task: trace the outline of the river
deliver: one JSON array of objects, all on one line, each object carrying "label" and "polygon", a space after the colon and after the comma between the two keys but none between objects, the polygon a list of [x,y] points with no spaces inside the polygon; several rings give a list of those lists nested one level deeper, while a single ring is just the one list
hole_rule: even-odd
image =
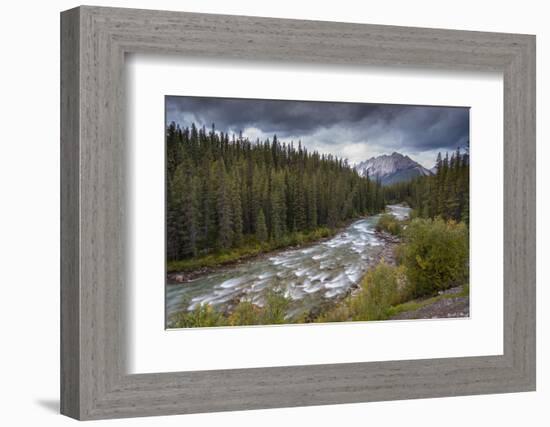
[{"label": "river", "polygon": [[[362,278],[366,271],[383,249],[384,241],[379,238],[374,230],[379,216],[373,216],[355,221],[333,238],[302,248],[294,248],[257,258],[210,273],[185,283],[168,283],[166,287],[166,308],[168,319],[175,313],[185,310],[192,310],[200,304],[208,303],[221,310],[238,300],[245,299],[262,306],[264,293],[267,288],[281,291],[292,301],[286,318],[292,318],[320,304],[325,300],[341,297]],[[410,208],[400,205],[388,205],[386,209],[400,220],[409,216]]]}]

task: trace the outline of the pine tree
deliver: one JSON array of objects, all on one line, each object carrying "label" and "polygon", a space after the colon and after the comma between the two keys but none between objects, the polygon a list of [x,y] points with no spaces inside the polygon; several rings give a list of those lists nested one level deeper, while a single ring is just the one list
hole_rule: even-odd
[{"label": "pine tree", "polygon": [[[369,177],[361,177],[344,159],[309,151],[300,143],[296,144],[282,142],[275,136],[270,140],[252,142],[240,134],[236,137],[225,132],[193,125],[183,129],[172,122],[166,128],[167,202],[166,218],[167,228],[167,256],[170,261],[241,247],[250,238],[281,243],[294,232],[304,232],[322,227],[335,227],[343,221],[351,219],[366,212],[375,213],[384,208],[384,192],[379,182],[372,181]],[[464,198],[459,198],[461,213]]]},{"label": "pine tree", "polygon": [[217,234],[215,222],[216,208],[216,196],[214,188],[214,181],[212,177],[210,164],[208,158],[200,165],[203,166],[199,169],[200,179],[198,195],[199,229],[199,241],[202,248],[216,247],[215,242],[217,238]]},{"label": "pine tree", "polygon": [[260,209],[257,218],[256,233],[256,237],[259,242],[263,242],[267,241],[268,237],[267,227],[266,224],[265,215],[263,209]]},{"label": "pine tree", "polygon": [[303,185],[303,183],[299,177],[296,183],[295,192],[294,225],[294,229],[298,231],[303,231],[307,228],[306,211],[306,197]]},{"label": "pine tree", "polygon": [[436,172],[434,176],[424,176],[418,177],[408,182],[396,184],[383,188],[386,193],[386,200],[392,202],[405,201],[416,210],[419,215],[428,218],[442,217],[447,220],[462,221],[468,224],[469,218],[469,172],[468,155],[457,150],[450,158],[447,153],[444,158],[438,153],[436,165]]},{"label": "pine tree", "polygon": [[227,181],[228,181],[223,159],[219,159],[215,164],[217,183],[217,219],[218,233],[217,240],[219,248],[224,249],[231,247],[233,240],[232,211],[230,189]]},{"label": "pine tree", "polygon": [[191,184],[192,180],[186,167],[187,162],[183,161],[176,169],[171,187],[170,202],[170,217],[169,231],[175,230],[176,240],[171,245],[171,250],[175,252],[176,256],[179,258],[196,255],[197,251],[196,241],[197,239],[197,228],[195,198],[195,190]]},{"label": "pine tree", "polygon": [[306,197],[307,201],[307,225],[308,229],[312,230],[317,228],[318,224],[317,207],[317,193],[315,176],[313,176],[308,184]]},{"label": "pine tree", "polygon": [[239,180],[237,171],[235,171],[232,178],[231,189],[232,220],[233,230],[233,246],[238,246],[242,243],[243,237],[243,231],[242,206],[240,188]]},{"label": "pine tree", "polygon": [[329,227],[333,228],[337,226],[339,221],[338,211],[337,200],[336,202],[336,197],[329,197],[328,199],[327,214],[327,223]]},{"label": "pine tree", "polygon": [[272,178],[272,188],[270,198],[271,222],[271,238],[275,241],[279,241],[286,231],[286,212],[284,190],[284,178],[279,174],[275,174]]}]

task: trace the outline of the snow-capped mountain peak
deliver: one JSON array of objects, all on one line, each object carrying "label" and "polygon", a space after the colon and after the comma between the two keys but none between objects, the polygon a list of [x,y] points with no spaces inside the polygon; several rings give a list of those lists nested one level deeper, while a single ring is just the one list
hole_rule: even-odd
[{"label": "snow-capped mountain peak", "polygon": [[413,160],[408,156],[394,151],[391,155],[383,155],[371,158],[356,165],[355,168],[361,176],[369,176],[380,180],[383,185],[388,185],[399,182],[407,181],[417,176],[425,176],[432,175],[432,172]]}]

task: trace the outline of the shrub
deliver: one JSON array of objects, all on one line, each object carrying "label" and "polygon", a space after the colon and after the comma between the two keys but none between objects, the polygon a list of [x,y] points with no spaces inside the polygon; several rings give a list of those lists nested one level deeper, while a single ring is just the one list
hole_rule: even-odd
[{"label": "shrub", "polygon": [[405,275],[405,270],[403,266],[397,267],[386,264],[383,259],[378,265],[368,272],[361,282],[361,286],[358,293],[345,299],[337,304],[329,310],[322,313],[314,321],[319,322],[366,321],[387,319],[391,311],[391,307],[404,301],[410,298],[411,294]]},{"label": "shrub", "polygon": [[181,312],[175,315],[173,321],[173,327],[176,328],[203,327],[220,326],[226,326],[227,324],[226,320],[222,314],[214,309],[210,304],[199,304],[192,311],[186,312]]},{"label": "shrub", "polygon": [[404,233],[406,243],[400,250],[400,260],[406,268],[407,278],[411,286],[415,297],[430,295],[453,286],[464,284],[468,279],[468,228],[462,223],[456,223],[452,221],[446,222],[439,218],[434,220],[417,218],[412,221]]},{"label": "shrub", "polygon": [[279,291],[267,290],[265,298],[265,303],[263,307],[256,305],[249,301],[244,300],[239,302],[231,314],[226,313],[216,310],[211,304],[205,304],[197,305],[192,311],[183,311],[176,314],[170,319],[170,328],[177,328],[207,327],[218,326],[234,326],[263,325],[289,323],[301,323],[305,319],[299,319],[289,320],[285,318],[291,301]]},{"label": "shrub", "polygon": [[420,213],[417,208],[416,210],[414,208],[410,210],[409,213],[408,219],[411,220],[420,217]]},{"label": "shrub", "polygon": [[361,290],[358,295],[350,300],[350,308],[352,315],[352,320],[381,320],[387,318],[387,312],[390,307],[401,302],[406,296],[407,291],[405,285],[404,275],[402,267],[394,267],[387,264],[382,260],[375,268],[367,273],[361,285]]},{"label": "shrub", "polygon": [[320,314],[315,320],[315,322],[323,323],[332,322],[342,322],[347,321],[351,319],[350,304],[350,300],[349,298],[337,304],[336,306],[325,312]]},{"label": "shrub", "polygon": [[389,214],[382,214],[380,217],[376,226],[376,231],[385,231],[397,236],[400,236],[402,233],[402,225],[393,215]]},{"label": "shrub", "polygon": [[233,312],[229,317],[229,325],[235,326],[256,325],[260,323],[260,308],[249,301],[241,301],[237,306]]},{"label": "shrub", "polygon": [[262,307],[260,317],[260,324],[268,325],[269,324],[278,324],[287,323],[285,317],[291,300],[287,298],[280,292],[268,290],[265,297],[265,305]]}]

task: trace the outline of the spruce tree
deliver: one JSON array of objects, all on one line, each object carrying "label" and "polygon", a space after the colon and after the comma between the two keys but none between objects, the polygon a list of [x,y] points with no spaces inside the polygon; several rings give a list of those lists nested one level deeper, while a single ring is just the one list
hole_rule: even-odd
[{"label": "spruce tree", "polygon": [[217,224],[218,232],[217,241],[219,249],[226,249],[232,246],[233,238],[232,211],[230,189],[223,159],[219,159],[215,164],[216,165],[217,191]]},{"label": "spruce tree", "polygon": [[[384,193],[380,183],[359,175],[345,160],[329,155],[310,152],[299,142],[296,148],[293,143],[282,142],[275,136],[270,140],[252,142],[240,133],[238,137],[216,129],[214,125],[208,131],[205,126],[199,128],[193,124],[188,128],[182,129],[172,122],[166,129],[167,201],[166,219],[167,227],[167,256],[170,261],[241,247],[248,238],[254,237],[261,241],[283,242],[292,232],[314,230],[319,227],[335,227],[343,221],[354,218],[367,212],[375,213],[384,208]],[[462,197],[459,201],[461,213],[464,202]]]},{"label": "spruce tree", "polygon": [[233,246],[238,246],[242,243],[243,237],[243,219],[241,196],[239,180],[237,171],[235,170],[233,174],[231,185],[231,193],[232,219],[233,231]]},{"label": "spruce tree", "polygon": [[169,201],[171,208],[170,216],[172,223],[169,227],[171,232],[175,227],[175,240],[172,244],[178,258],[182,258],[196,255],[197,251],[196,241],[197,235],[197,228],[195,198],[195,192],[192,184],[192,178],[189,174],[189,170],[186,166],[188,161],[183,161],[176,169],[171,187],[171,192]]},{"label": "spruce tree", "polygon": [[263,242],[267,241],[268,237],[267,227],[266,224],[265,215],[263,209],[260,209],[260,210],[257,217],[256,232],[256,237],[259,242]]}]

